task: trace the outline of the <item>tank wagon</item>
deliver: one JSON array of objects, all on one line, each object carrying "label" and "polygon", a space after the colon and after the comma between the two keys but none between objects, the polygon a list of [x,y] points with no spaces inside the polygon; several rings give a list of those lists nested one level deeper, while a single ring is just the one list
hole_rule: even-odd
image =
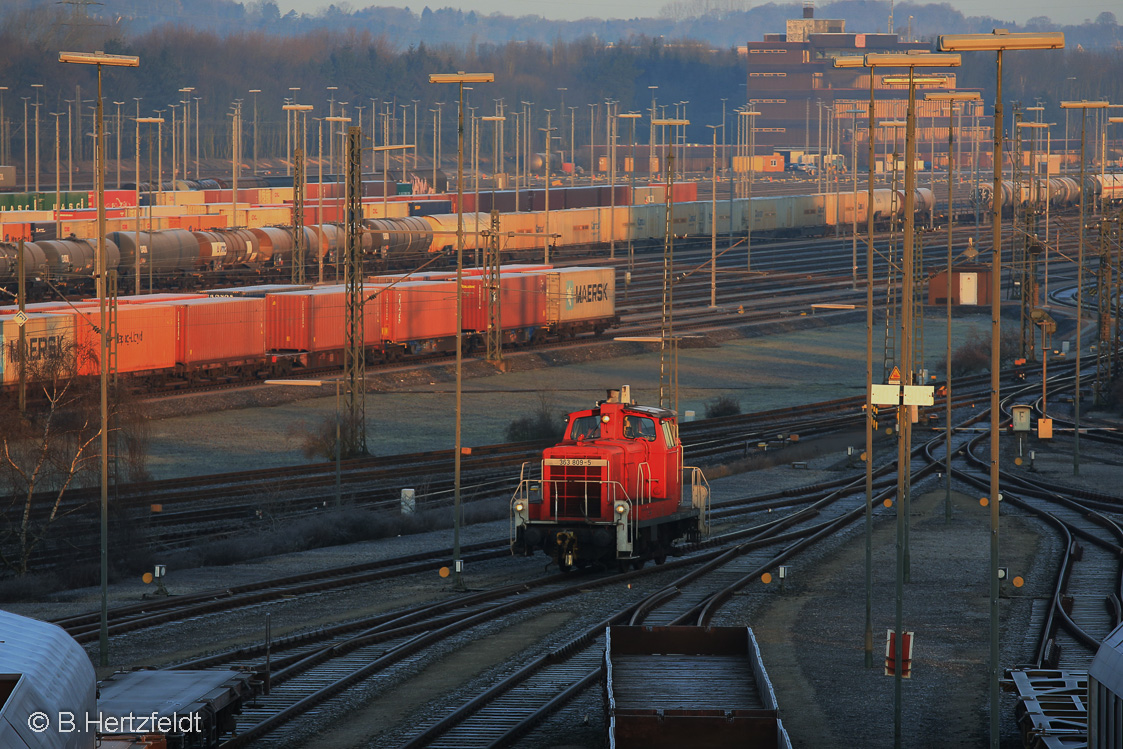
[{"label": "tank wagon", "polygon": [[[1078,205],[1083,194],[1086,201],[1104,201],[1111,204],[1123,203],[1123,174],[1107,173],[1086,176],[1082,187],[1078,178],[1058,176],[1048,178],[1026,178],[1016,183],[1011,180],[1002,180],[1000,203],[1002,210],[1008,213],[1015,206],[1021,207],[1030,206],[1043,207],[1048,203],[1054,206],[1064,208]],[[973,194],[973,199],[987,209],[991,209],[993,185],[987,184],[979,187]]]},{"label": "tank wagon", "polygon": [[[120,289],[134,287],[137,273],[154,287],[180,289],[211,283],[287,280],[295,256],[296,242],[291,227],[267,226],[263,227],[201,230],[119,231],[107,235],[107,266],[118,271]],[[866,194],[770,196],[719,202],[715,210],[710,201],[675,201],[670,224],[675,237],[709,236],[711,231],[745,233],[751,226],[754,236],[795,237],[822,234],[838,224],[864,223],[871,209],[879,226],[903,213],[904,192],[878,188],[871,208]],[[615,191],[620,205],[588,204],[613,195],[607,187],[575,192],[547,215],[536,203],[533,211],[499,213],[500,250],[510,258],[535,256],[543,248],[547,232],[554,247],[578,252],[596,250],[613,242],[656,245],[662,242],[667,226],[664,202],[628,204],[622,187]],[[424,215],[365,220],[361,246],[371,270],[415,267],[433,254],[452,254],[456,248],[457,213],[431,213]],[[96,242],[72,238],[25,243],[25,258],[33,296],[45,294],[43,280],[62,288],[92,289]],[[304,226],[305,261],[311,266],[337,265],[346,241],[343,228],[336,223]],[[476,256],[490,239],[491,214],[464,212],[463,249]],[[0,242],[0,285],[13,286],[17,281],[17,245]],[[922,187],[916,191],[917,216],[924,217],[933,209],[932,192]],[[449,201],[431,201],[443,207]]]},{"label": "tank wagon", "polygon": [[685,466],[676,416],[671,410],[634,404],[628,386],[608,391],[608,397],[593,408],[570,414],[560,443],[544,451],[537,478],[528,475],[526,464],[511,503],[513,552],[528,556],[541,549],[562,571],[594,564],[641,567],[648,558],[662,564],[678,539],[697,539],[706,532],[710,490],[701,469]]}]

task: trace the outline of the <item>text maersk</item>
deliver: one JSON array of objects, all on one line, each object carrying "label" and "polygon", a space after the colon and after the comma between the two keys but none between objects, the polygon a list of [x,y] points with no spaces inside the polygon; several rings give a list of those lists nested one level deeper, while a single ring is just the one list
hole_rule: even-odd
[{"label": "text maersk", "polygon": [[575,304],[581,304],[595,302],[603,302],[611,300],[611,294],[609,284],[605,283],[592,283],[588,284],[575,285],[573,289],[573,298]]}]

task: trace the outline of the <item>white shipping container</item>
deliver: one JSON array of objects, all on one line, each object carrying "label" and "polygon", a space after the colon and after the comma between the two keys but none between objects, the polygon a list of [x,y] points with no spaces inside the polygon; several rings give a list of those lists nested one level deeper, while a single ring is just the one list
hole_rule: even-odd
[{"label": "white shipping container", "polygon": [[[33,371],[51,357],[73,346],[75,339],[74,314],[27,313],[24,325],[25,341],[29,371]],[[0,344],[2,351],[0,358],[0,381],[6,384],[19,383],[20,371],[18,353],[19,349],[20,329],[16,314],[0,316]],[[75,362],[69,361],[68,366],[73,367]]]},{"label": "white shipping container", "polygon": [[612,317],[615,313],[615,268],[571,267],[547,271],[547,321],[551,323],[561,323]]}]

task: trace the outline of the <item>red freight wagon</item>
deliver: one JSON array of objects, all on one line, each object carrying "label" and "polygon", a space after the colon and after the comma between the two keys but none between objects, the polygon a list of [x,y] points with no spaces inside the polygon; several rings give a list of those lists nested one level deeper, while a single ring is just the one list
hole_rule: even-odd
[{"label": "red freight wagon", "polygon": [[413,353],[450,348],[456,333],[456,281],[430,281],[426,282],[408,282],[389,287],[379,296],[382,301],[382,340],[407,346]]},{"label": "red freight wagon", "polygon": [[[267,334],[266,347],[272,351],[322,352],[343,349],[346,339],[346,292],[340,287],[271,294],[266,295]],[[368,301],[364,306],[364,342],[369,346],[379,343],[380,318],[378,301]],[[367,288],[368,297],[375,290]]]},{"label": "red freight wagon", "polygon": [[189,299],[175,304],[175,359],[178,364],[187,365],[203,364],[212,365],[259,361],[263,359],[266,351],[265,322],[266,299],[262,297]]},{"label": "red freight wagon", "polygon": [[[499,302],[500,310],[500,323],[503,330],[510,330],[540,326],[546,324],[546,275],[530,273],[501,273]],[[465,330],[486,332],[488,325],[488,293],[482,277],[473,277],[464,281],[463,316],[463,326]]]},{"label": "red freight wagon", "polygon": [[[116,369],[118,373],[143,372],[172,369],[175,363],[175,314],[172,306],[153,304],[133,304],[118,306],[116,321]],[[86,348],[95,354],[94,359],[84,359],[79,361],[78,373],[84,375],[98,374],[99,370],[96,356],[100,349],[100,338],[96,328],[99,322],[99,310],[92,305],[75,312],[75,335],[81,351]]]}]

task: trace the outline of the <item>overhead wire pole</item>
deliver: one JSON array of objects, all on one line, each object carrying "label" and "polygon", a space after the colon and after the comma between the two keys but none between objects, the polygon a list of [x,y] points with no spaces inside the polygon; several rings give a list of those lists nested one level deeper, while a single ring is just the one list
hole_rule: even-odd
[{"label": "overhead wire pole", "polygon": [[[630,147],[631,155],[630,186],[630,204],[635,205],[635,178],[636,170],[635,145],[635,136],[636,120],[643,116],[638,113],[632,112],[618,115],[617,119],[623,118],[631,120],[631,143]],[[629,227],[628,236],[628,271],[625,276],[626,286],[630,284],[631,278],[631,273],[634,269],[634,251],[633,232]],[[615,224],[612,231],[615,232]]]},{"label": "overhead wire pole", "polygon": [[453,554],[455,586],[460,590],[464,590],[463,572],[460,545],[461,501],[461,436],[462,414],[462,333],[463,243],[464,236],[463,219],[463,207],[464,83],[494,82],[495,76],[491,73],[467,73],[460,71],[454,74],[430,74],[429,83],[457,83],[459,91],[458,122],[457,187],[457,237],[456,354],[455,425],[454,460],[454,531]]},{"label": "overhead wire pole", "polygon": [[[1121,289],[1123,278],[1123,265],[1121,258],[1123,251],[1123,214],[1116,217],[1115,239],[1113,243],[1115,251],[1114,276],[1114,308],[1117,312],[1114,316],[1114,331],[1111,335],[1110,349],[1111,353],[1110,369],[1113,376],[1118,370],[1118,359],[1120,355],[1120,319],[1123,315],[1121,311]],[[1123,124],[1123,117],[1108,117],[1108,124]]]},{"label": "overhead wire pole", "polygon": [[946,429],[945,452],[945,501],[944,512],[945,520],[950,520],[952,515],[951,500],[952,424],[952,368],[951,345],[952,336],[951,325],[952,299],[953,233],[954,214],[953,209],[953,186],[955,173],[954,150],[955,145],[954,132],[955,106],[957,102],[980,101],[980,94],[973,92],[926,93],[925,99],[929,101],[948,102],[948,176],[947,257],[945,285],[946,320],[945,393],[945,425]]},{"label": "overhead wire pole", "polygon": [[[661,323],[659,403],[662,408],[671,408],[671,400],[674,348],[673,317],[673,284],[674,231],[673,227],[674,199],[674,143],[667,147],[667,181],[665,197],[665,225],[663,271],[663,289]],[[653,119],[651,123],[652,127],[671,127],[689,125],[689,121],[684,119]]]},{"label": "overhead wire pole", "polygon": [[710,308],[716,307],[716,229],[717,219],[716,198],[717,176],[717,131],[725,125],[707,125],[706,127],[712,129],[713,143],[712,178],[711,232],[710,293]]},{"label": "overhead wire pole", "polygon": [[1081,382],[1082,337],[1083,319],[1083,282],[1086,206],[1085,196],[1088,191],[1085,184],[1086,164],[1086,113],[1088,109],[1105,109],[1109,104],[1105,101],[1063,101],[1060,106],[1065,109],[1079,109],[1081,113],[1080,181],[1081,191],[1079,214],[1076,305],[1076,341],[1073,454],[1073,475],[1079,475],[1080,449]]},{"label": "overhead wire pole", "polygon": [[500,158],[499,134],[506,117],[502,115],[482,116],[481,120],[494,123],[493,138],[493,157],[492,208],[490,218],[490,228],[488,232],[484,255],[484,286],[487,290],[488,310],[488,322],[485,336],[486,350],[486,360],[498,366],[502,364],[501,337],[500,283],[500,225],[499,213],[494,206],[494,194],[498,187],[498,165]]},{"label": "overhead wire pole", "polygon": [[[306,242],[304,232],[304,207],[306,176],[306,165],[303,132],[303,127],[293,128],[301,133],[301,138],[293,153],[293,178],[294,196],[292,214],[294,241],[294,249],[291,273],[292,284],[305,284],[306,272]],[[282,109],[293,111],[293,117],[298,120],[302,115],[306,118],[308,112],[315,108],[310,104],[287,104]]]},{"label": "overhead wire pole", "polygon": [[940,35],[937,47],[943,52],[995,51],[997,55],[994,115],[992,217],[991,311],[992,315],[990,425],[990,474],[989,478],[990,538],[989,594],[990,602],[990,665],[989,682],[990,710],[990,747],[998,749],[1000,741],[999,642],[999,582],[998,578],[1000,517],[999,510],[1000,451],[999,444],[1001,415],[999,410],[1001,362],[1000,334],[1001,290],[1001,255],[1002,233],[1000,200],[1002,175],[1003,126],[1002,113],[1002,58],[1004,50],[1059,49],[1064,47],[1064,33],[1010,33],[1004,29],[996,29],[990,34]]},{"label": "overhead wire pole", "polygon": [[[914,385],[913,339],[915,234],[915,158],[916,152],[915,71],[916,67],[954,67],[960,65],[960,56],[948,54],[870,54],[865,57],[866,64],[889,67],[908,67],[908,97],[905,134],[904,241],[902,256],[902,282],[900,332],[901,337],[900,384],[907,390]],[[903,618],[903,584],[909,581],[908,513],[911,484],[911,465],[912,407],[907,398],[901,398],[897,407],[898,423],[897,488],[896,579],[894,671],[895,695],[894,745],[900,747],[902,743],[903,674],[905,665],[903,661],[905,634]]]},{"label": "overhead wire pole", "polygon": [[345,282],[347,302],[346,331],[344,354],[344,372],[348,384],[347,403],[349,419],[345,433],[345,442],[348,456],[367,455],[365,420],[365,348],[363,318],[364,303],[362,257],[362,190],[361,175],[362,133],[360,128],[352,126],[347,131],[346,178],[346,207]]},{"label": "overhead wire pole", "polygon": [[873,359],[872,346],[873,327],[874,249],[873,241],[874,225],[874,208],[875,111],[874,66],[869,65],[863,56],[836,58],[834,67],[841,68],[867,67],[869,81],[868,128],[868,150],[866,296],[866,354],[865,433],[865,492],[866,498],[864,531],[865,541],[865,601],[864,662],[866,668],[873,668],[872,597],[872,556],[873,434],[875,427],[872,399]]},{"label": "overhead wire pole", "polygon": [[99,665],[109,666],[108,614],[108,377],[109,322],[107,318],[107,264],[105,240],[105,171],[102,72],[102,65],[133,67],[139,66],[139,58],[135,56],[111,55],[97,51],[92,53],[59,52],[59,61],[63,63],[91,64],[97,66],[97,124],[96,181],[98,197],[97,218],[97,289],[99,304],[100,439],[101,459],[101,472],[100,476],[101,502],[100,528],[101,616],[99,642]]},{"label": "overhead wire pole", "polygon": [[755,175],[755,119],[761,112],[752,109],[739,112],[739,116],[748,118],[749,127],[748,132],[748,159],[747,198],[746,265],[746,271],[751,271],[751,260],[752,232],[755,215],[752,205],[752,192]]}]

